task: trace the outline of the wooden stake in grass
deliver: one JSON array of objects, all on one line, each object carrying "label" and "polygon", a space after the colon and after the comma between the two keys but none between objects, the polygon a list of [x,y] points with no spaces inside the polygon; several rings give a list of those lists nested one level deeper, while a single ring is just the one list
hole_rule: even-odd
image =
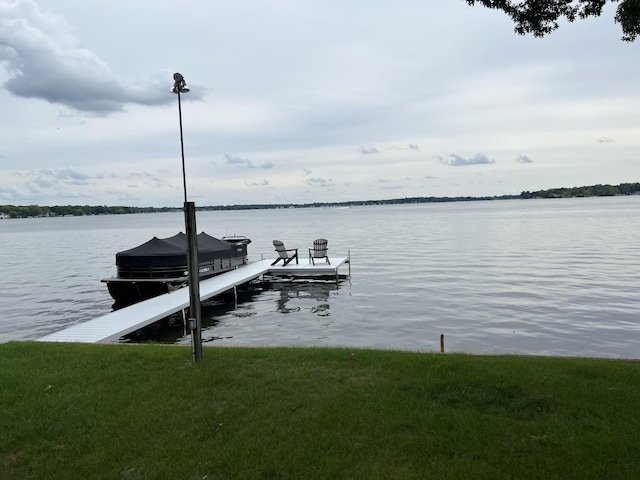
[{"label": "wooden stake in grass", "polygon": [[440,352],[443,353],[445,352],[444,345],[444,334],[441,334],[440,337]]}]

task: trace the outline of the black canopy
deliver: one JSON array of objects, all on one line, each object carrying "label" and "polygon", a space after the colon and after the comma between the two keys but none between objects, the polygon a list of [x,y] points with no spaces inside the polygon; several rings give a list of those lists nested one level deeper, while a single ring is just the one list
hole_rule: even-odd
[{"label": "black canopy", "polygon": [[[127,266],[178,266],[187,264],[186,254],[187,244],[187,236],[181,232],[174,236],[162,239],[155,237],[145,243],[131,249],[116,253],[116,265],[120,267]],[[231,243],[210,236],[203,232],[197,235],[198,253],[198,259],[199,263],[221,258],[231,258],[238,255],[237,247]]]}]

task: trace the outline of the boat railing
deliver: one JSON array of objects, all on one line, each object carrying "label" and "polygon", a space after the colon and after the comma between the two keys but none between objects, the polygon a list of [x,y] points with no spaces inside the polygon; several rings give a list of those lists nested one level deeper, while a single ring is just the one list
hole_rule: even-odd
[{"label": "boat railing", "polygon": [[[117,272],[118,278],[123,279],[160,279],[164,278],[169,279],[187,276],[188,268],[186,264],[185,265],[171,266],[148,265],[148,266],[139,265],[129,266],[117,266]],[[245,263],[244,258],[238,257],[236,258],[223,258],[206,261],[199,264],[199,270],[201,274],[210,275],[210,274],[225,271],[231,269],[238,265]]]}]

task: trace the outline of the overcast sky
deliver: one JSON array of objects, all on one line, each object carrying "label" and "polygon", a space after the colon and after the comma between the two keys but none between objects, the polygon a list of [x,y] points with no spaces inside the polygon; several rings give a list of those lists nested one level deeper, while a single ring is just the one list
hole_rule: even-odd
[{"label": "overcast sky", "polygon": [[0,204],[182,206],[183,194],[177,96],[169,92],[175,71],[183,74],[192,92],[181,96],[188,197],[198,205],[286,203],[380,199],[413,196],[473,196],[517,194],[524,190],[640,181],[640,43],[622,43],[620,27],[613,22],[615,4],[607,6],[602,17],[568,24],[544,39],[518,36],[504,13],[468,6],[464,0],[322,0],[239,0],[234,2],[139,0],[126,1],[0,0]]}]

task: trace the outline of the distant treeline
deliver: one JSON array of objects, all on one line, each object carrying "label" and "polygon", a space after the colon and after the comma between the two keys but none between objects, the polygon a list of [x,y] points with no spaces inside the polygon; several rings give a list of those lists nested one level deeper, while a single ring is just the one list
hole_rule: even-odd
[{"label": "distant treeline", "polygon": [[145,213],[174,211],[183,209],[161,207],[163,208],[149,207],[105,206],[73,206],[69,205],[65,206],[46,206],[32,205],[26,206],[0,205],[0,215],[4,215],[13,218],[43,217],[54,216],[74,216],[95,215],[118,214]]},{"label": "distant treeline", "polygon": [[549,189],[532,192],[524,191],[517,197],[522,199],[535,198],[562,198],[610,196],[640,194],[640,183],[624,183],[616,186],[610,185],[604,185],[600,184],[591,186]]},{"label": "distant treeline", "polygon": [[[320,202],[308,204],[261,204],[243,205],[201,206],[195,207],[199,211],[265,209],[294,208],[327,207],[404,204],[471,201],[488,200],[524,199],[559,198],[588,197],[627,195],[640,194],[640,183],[624,183],[616,186],[612,185],[599,185],[567,188],[559,188],[535,191],[524,191],[518,195],[487,196],[481,197],[409,197],[396,199],[336,202]],[[162,207],[88,206],[44,206],[32,205],[26,206],[0,205],[0,217],[19,218],[57,216],[73,216],[119,214],[148,213],[182,211],[182,208]]]}]

